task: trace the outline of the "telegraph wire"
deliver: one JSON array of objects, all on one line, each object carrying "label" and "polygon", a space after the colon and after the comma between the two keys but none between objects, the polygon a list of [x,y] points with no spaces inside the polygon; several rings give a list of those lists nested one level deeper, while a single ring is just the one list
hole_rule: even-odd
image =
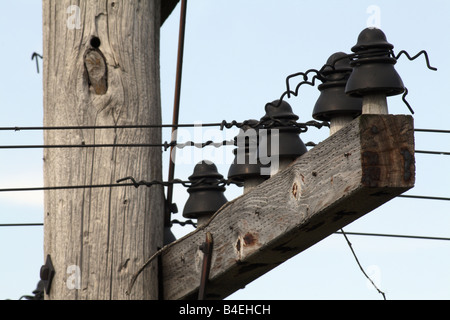
[{"label": "telegraph wire", "polygon": [[[220,122],[208,123],[165,124],[147,125],[142,124],[138,125],[108,125],[64,126],[18,126],[0,127],[0,131],[13,131],[17,132],[24,131],[42,131],[65,130],[93,130],[100,129],[98,130],[107,129],[140,129],[163,128],[184,128],[219,127],[220,130],[229,129],[234,127],[239,128],[246,126],[256,127],[262,124],[262,122],[266,122],[266,120],[262,121],[251,122],[247,120],[239,122],[235,120],[229,122],[225,120]],[[292,124],[300,128],[313,127],[320,129],[323,127],[329,127],[329,123],[325,121],[320,122],[313,120],[305,122],[293,122]],[[273,121],[277,119],[269,119]]]},{"label": "telegraph wire", "polygon": [[440,155],[450,155],[450,152],[438,151],[433,151],[419,150],[415,150],[415,153],[422,154]]},{"label": "telegraph wire", "polygon": [[[407,235],[393,234],[372,233],[352,232],[345,231],[345,234],[350,235],[366,236],[379,237],[401,238],[409,239],[428,240],[433,240],[450,241],[450,238],[442,237],[422,236]],[[343,234],[342,231],[338,231],[334,233],[337,234]]]},{"label": "telegraph wire", "polygon": [[44,226],[44,224],[42,223],[16,223],[12,224],[0,224],[0,227],[31,227],[40,226]]},{"label": "telegraph wire", "polygon": [[419,132],[434,133],[450,133],[450,130],[433,129],[414,129],[415,132]]},{"label": "telegraph wire", "polygon": [[[420,150],[415,150],[415,153],[419,154],[423,154],[440,155],[450,155],[450,152],[442,151],[438,151]],[[317,146],[317,143],[311,142],[306,143],[308,144],[304,144],[308,147],[313,147]]]},{"label": "telegraph wire", "polygon": [[[133,143],[123,144],[118,143],[112,144],[71,144],[41,145],[0,145],[0,150],[13,149],[62,149],[85,148],[130,148],[139,147],[143,148],[148,147],[155,147],[164,148],[164,152],[171,148],[181,149],[187,147],[204,148],[208,146],[212,146],[218,148],[222,146],[233,146],[235,145],[233,140],[225,140],[220,142],[216,142],[209,140],[209,141],[198,143],[191,141],[181,143],[173,142],[168,142],[152,144],[131,144]],[[420,150],[415,150],[415,153],[419,154],[440,155],[450,156],[450,152],[444,151]],[[313,147],[317,145],[315,142],[308,142],[306,146]]]},{"label": "telegraph wire", "polygon": [[[201,179],[197,182],[193,183],[192,181],[184,181],[179,179],[175,179],[171,181],[162,181],[156,180],[148,181],[142,180],[137,182],[132,176],[119,179],[114,183],[107,184],[87,185],[65,186],[34,187],[12,188],[6,188],[0,189],[0,193],[13,192],[43,191],[57,190],[80,189],[102,188],[121,187],[126,187],[131,186],[138,188],[141,186],[145,186],[150,187],[154,185],[171,186],[169,185],[180,184],[186,187],[191,187],[197,183],[204,183],[203,179]],[[397,198],[403,198],[420,199],[429,200],[450,201],[450,197],[425,196],[417,195],[398,195]],[[226,185],[234,184],[240,186],[241,184],[231,180],[222,179],[215,183]],[[127,183],[122,183],[125,181],[132,181]]]},{"label": "telegraph wire", "polygon": [[[15,192],[47,191],[58,190],[83,189],[105,188],[120,187],[129,187],[131,186],[137,188],[141,186],[151,187],[155,185],[161,185],[167,187],[176,184],[180,184],[186,188],[194,186],[198,184],[207,183],[212,183],[206,178],[200,179],[196,182],[188,181],[184,181],[179,179],[175,179],[171,181],[158,181],[160,180],[144,181],[146,180],[137,181],[132,177],[126,177],[120,179],[116,181],[117,183],[106,184],[88,185],[64,186],[35,187],[11,188],[6,188],[0,189],[0,193]],[[240,186],[241,183],[225,179],[221,179],[213,183],[219,185],[227,185],[234,184]],[[127,180],[132,181],[127,183],[122,183]]]},{"label": "telegraph wire", "polygon": [[360,263],[358,258],[352,246],[352,245],[343,229],[341,229],[341,233],[342,233],[352,253],[360,269],[363,274],[371,283],[376,290],[382,295],[384,300],[386,300],[386,296],[384,292],[380,290],[372,280],[367,274],[364,269]]},{"label": "telegraph wire", "polygon": [[[89,189],[104,188],[123,187],[127,187],[132,186],[136,188],[136,183],[118,183],[116,184],[110,184],[88,185],[66,186],[35,187],[15,188],[10,188],[0,189],[0,193],[15,192],[20,192],[41,191],[64,190],[79,189]],[[149,187],[153,185],[161,185],[166,186],[170,184],[169,182],[155,181],[150,182],[146,182],[146,186]],[[172,182],[172,184],[177,183],[184,183],[180,181],[181,182]]]},{"label": "telegraph wire", "polygon": [[[443,237],[421,236],[408,235],[392,234],[373,233],[355,232],[351,232],[345,231],[345,234],[349,235],[364,236],[378,237],[399,238],[425,240],[427,240],[450,241],[450,238]],[[7,224],[0,224],[0,227],[40,227],[44,226],[44,223],[11,223]],[[196,227],[196,223],[191,220],[180,221],[175,219],[170,222],[176,224],[183,226],[190,225]],[[333,234],[343,234],[342,231],[337,231]]]},{"label": "telegraph wire", "polygon": [[116,143],[114,144],[68,144],[46,145],[0,145],[0,149],[44,149],[85,148],[127,148],[142,147],[140,148],[149,147],[155,147],[164,148],[164,151],[167,151],[168,149],[173,147],[178,149],[182,149],[188,147],[204,148],[208,146],[212,146],[218,148],[222,146],[234,145],[234,140],[225,140],[220,142],[216,142],[209,140],[209,141],[198,143],[192,141],[188,141],[183,143],[171,142],[166,142],[158,144],[131,144],[133,143],[125,144]]},{"label": "telegraph wire", "polygon": [[[181,127],[179,128],[200,127],[219,127],[221,130],[235,127],[239,128],[245,125],[248,125],[248,121],[239,122],[234,120],[230,122],[223,120],[222,122],[204,123],[165,124],[153,125],[137,124],[139,125],[102,125],[68,126],[12,126],[0,127],[0,131],[13,131],[17,132],[24,131],[43,131],[66,130],[89,130],[118,129],[141,129],[164,128],[174,128]],[[450,130],[440,129],[427,129],[415,128],[414,132],[431,133],[445,133],[449,134]],[[322,123],[312,120],[301,124],[308,126],[313,126],[319,129],[322,127],[329,127],[329,123],[324,121]]]},{"label": "telegraph wire", "polygon": [[167,144],[74,144],[70,145],[68,144],[66,145],[0,145],[0,149],[52,149],[75,148],[104,148],[125,147],[163,147]]},{"label": "telegraph wire", "polygon": [[196,124],[177,124],[145,125],[108,125],[76,126],[25,126],[21,127],[17,126],[13,127],[0,127],[0,131],[14,131],[18,132],[23,131],[41,131],[74,130],[86,130],[119,129],[143,129],[162,128],[185,127],[212,127],[216,126],[219,127],[223,125],[223,123],[200,123]]},{"label": "telegraph wire", "polygon": [[425,196],[415,195],[400,195],[396,197],[403,198],[421,199],[430,200],[437,200],[446,201],[450,201],[450,198],[444,197]]},{"label": "telegraph wire", "polygon": [[118,184],[111,184],[89,185],[67,186],[61,186],[39,187],[35,187],[13,188],[8,188],[0,189],[1,194],[2,193],[13,192],[20,192],[41,191],[60,190],[83,189],[108,188],[117,187],[136,186],[132,183],[122,183]]}]

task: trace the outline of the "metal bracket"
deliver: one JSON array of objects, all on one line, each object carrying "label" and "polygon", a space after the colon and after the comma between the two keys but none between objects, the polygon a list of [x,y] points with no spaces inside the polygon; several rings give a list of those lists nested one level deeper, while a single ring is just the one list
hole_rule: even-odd
[{"label": "metal bracket", "polygon": [[206,287],[209,277],[209,275],[211,267],[211,262],[213,247],[213,238],[211,233],[207,231],[206,237],[206,241],[198,248],[204,253],[203,262],[201,276],[201,280],[199,289],[198,300],[203,300],[205,299],[206,291]]},{"label": "metal bracket", "polygon": [[44,288],[47,295],[50,293],[51,285],[53,278],[55,274],[55,269],[54,269],[50,255],[47,255],[45,265],[41,266],[40,273],[40,277],[44,284]]}]

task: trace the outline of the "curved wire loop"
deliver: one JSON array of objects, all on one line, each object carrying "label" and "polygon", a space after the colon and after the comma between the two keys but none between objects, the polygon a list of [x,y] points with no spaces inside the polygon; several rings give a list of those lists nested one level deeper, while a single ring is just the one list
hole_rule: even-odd
[{"label": "curved wire loop", "polygon": [[184,181],[180,179],[174,179],[170,181],[160,181],[156,180],[150,181],[144,181],[146,180],[137,181],[133,176],[129,176],[120,179],[115,182],[120,183],[126,181],[130,181],[136,189],[142,186],[151,187],[157,185],[168,186],[176,184],[180,184],[184,187],[188,188],[206,184],[217,186],[227,186],[233,184],[238,186],[242,186],[242,183],[229,180],[225,179],[212,179],[207,177],[199,179],[193,182],[191,181]]},{"label": "curved wire loop", "polygon": [[404,54],[410,61],[414,60],[420,56],[420,55],[424,55],[426,62],[427,68],[434,71],[437,71],[437,68],[431,66],[430,63],[428,55],[428,53],[424,50],[421,51],[412,57],[409,54],[409,53],[404,50],[401,50],[396,56],[392,50],[392,54],[393,56],[397,61],[401,55]]},{"label": "curved wire loop", "polygon": [[[407,51],[401,50],[396,56],[393,50],[385,51],[387,50],[372,50],[362,53],[356,53],[348,54],[337,59],[331,64],[324,64],[320,70],[310,69],[305,72],[298,72],[287,76],[285,81],[286,83],[286,91],[282,93],[281,97],[276,104],[272,102],[266,104],[266,106],[271,105],[278,108],[285,97],[291,98],[291,95],[298,96],[300,87],[305,84],[315,86],[315,81],[318,80],[322,82],[326,81],[327,79],[323,72],[327,68],[331,68],[331,70],[335,70],[335,65],[339,60],[348,59],[354,61],[362,57],[366,58],[373,56],[385,56],[387,55],[393,58],[397,61],[403,54],[411,61],[417,59],[419,56],[424,55],[427,67],[429,70],[437,71],[436,67],[431,66],[428,54],[425,50],[422,50],[412,57]],[[304,79],[297,84],[294,91],[291,90],[290,85],[290,80],[301,75]],[[406,98],[408,91],[406,87],[402,96],[402,100],[413,115],[415,113]],[[313,71],[315,74],[310,81],[308,75]]]}]

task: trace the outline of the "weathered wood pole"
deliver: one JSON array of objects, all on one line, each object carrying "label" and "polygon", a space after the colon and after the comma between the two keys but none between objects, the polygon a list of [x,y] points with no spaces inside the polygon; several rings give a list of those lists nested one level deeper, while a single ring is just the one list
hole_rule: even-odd
[{"label": "weathered wood pole", "polygon": [[[117,0],[113,1],[95,1],[43,0],[44,64],[44,126],[161,125],[159,66],[160,1]],[[138,280],[130,296],[125,293],[131,274],[162,245],[164,193],[160,185],[151,188],[115,187],[49,191],[45,192],[45,217],[44,246],[45,256],[50,255],[56,272],[47,299],[158,299],[158,286],[156,263],[144,271],[144,276]],[[161,150],[157,148],[127,147],[45,149],[44,154],[44,186],[110,184],[123,177],[132,176],[149,181],[161,179]],[[45,131],[45,144],[142,144],[161,143],[161,129],[115,129]]]}]

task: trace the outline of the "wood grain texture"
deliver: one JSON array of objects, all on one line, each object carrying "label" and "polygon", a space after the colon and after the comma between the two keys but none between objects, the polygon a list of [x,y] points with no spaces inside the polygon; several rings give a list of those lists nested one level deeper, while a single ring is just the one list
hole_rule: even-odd
[{"label": "wood grain texture", "polygon": [[362,115],[299,158],[290,166],[240,197],[224,205],[207,224],[167,247],[161,253],[164,271],[164,285],[165,299],[195,299],[200,281],[201,264],[203,255],[199,249],[208,231],[214,236],[214,247],[210,277],[206,297],[210,299],[221,299],[246,285],[258,277],[353,221],[414,186],[415,176],[413,120],[411,116],[375,115]]},{"label": "wood grain texture", "polygon": [[91,86],[94,93],[98,95],[103,95],[107,93],[108,87],[107,77],[108,75],[108,70],[105,58],[103,54],[99,49],[95,48],[91,48],[86,51],[84,58],[84,64],[89,86]]},{"label": "wood grain texture", "polygon": [[[95,1],[43,0],[44,63],[44,126],[147,125],[161,125],[159,77],[159,53],[160,1],[119,0],[115,1]],[[164,194],[161,186],[138,189],[132,187],[49,191],[45,192],[45,207],[44,256],[50,253],[56,272],[50,294],[46,299],[157,299],[156,265],[152,265],[138,282],[131,296],[124,294],[131,273],[162,245]],[[107,184],[127,176],[134,176],[149,181],[162,179],[161,149],[153,148],[116,148],[63,149],[45,149],[44,154],[44,186]],[[46,131],[44,136],[45,144],[68,144],[161,143],[160,129],[118,129],[114,130],[80,130]],[[79,7],[81,28],[68,28],[67,20],[70,16],[67,10],[72,4]],[[74,274],[66,272],[73,265],[80,269],[79,287],[75,287]],[[95,36],[102,42],[98,49],[92,48],[91,40]],[[85,59],[90,61],[86,68]],[[107,73],[107,83],[103,77]]]}]

